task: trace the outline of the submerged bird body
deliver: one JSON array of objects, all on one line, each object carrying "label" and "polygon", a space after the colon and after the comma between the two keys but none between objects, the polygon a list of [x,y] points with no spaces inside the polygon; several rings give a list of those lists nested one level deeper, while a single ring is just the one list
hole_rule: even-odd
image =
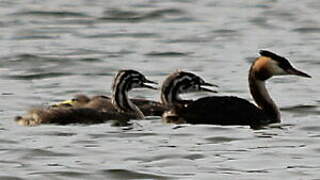
[{"label": "submerged bird body", "polygon": [[[64,101],[60,103],[53,105],[53,107],[75,107],[79,108],[80,107],[91,108],[104,112],[115,112],[117,111],[111,101],[112,100],[110,97],[106,96],[95,96],[91,97],[91,98],[85,95],[79,94],[81,95],[76,95],[73,99]],[[166,109],[167,111],[167,108],[162,104],[160,102],[149,100],[137,98],[130,98],[133,104],[134,104],[141,110],[145,117],[146,116],[161,116]]]},{"label": "submerged bird body", "polygon": [[[97,96],[90,99],[85,96],[77,96],[78,99],[76,103],[70,106],[66,105],[59,105],[51,107],[45,108],[36,108],[31,110],[24,116],[19,116],[15,119],[18,124],[25,125],[54,124],[59,124],[63,125],[76,123],[85,124],[101,123],[110,120],[120,120],[139,119],[143,119],[144,115],[136,105],[132,103],[128,97],[128,93],[131,89],[136,88],[142,88],[142,87],[154,89],[153,87],[144,83],[156,83],[146,79],[144,75],[137,71],[131,70],[120,70],[117,74],[114,80],[113,91],[113,95],[111,100],[102,96]],[[97,110],[96,106],[105,106],[109,105],[116,110],[111,112],[101,110]],[[99,103],[94,103],[94,101],[98,100],[100,99]]]},{"label": "submerged bird body", "polygon": [[[280,113],[276,105],[271,98],[265,86],[265,81],[273,76],[280,75],[294,75],[311,78],[311,76],[296,69],[290,64],[288,60],[269,51],[260,51],[261,56],[254,61],[249,72],[249,78],[250,91],[254,99],[258,106],[256,106],[245,99],[229,96],[214,96],[201,98],[190,103],[181,105],[179,96],[167,99],[170,99],[169,103],[174,105],[172,109],[164,113],[163,119],[170,122],[185,122],[195,124],[207,124],[230,125],[248,125],[254,128],[259,128],[259,127],[267,124],[280,122]],[[175,89],[183,89],[183,87],[193,86],[200,87],[205,84],[198,81],[185,81],[185,83],[180,85],[182,87],[175,87]],[[172,93],[163,93],[167,91],[162,91],[163,97],[169,97],[169,94],[180,94],[181,92],[174,92],[174,88],[171,88]],[[171,78],[172,81],[182,81],[177,77],[177,79]]]},{"label": "submerged bird body", "polygon": [[109,120],[116,120],[125,122],[130,119],[135,118],[135,114],[113,113],[101,112],[94,109],[88,108],[58,108],[54,109],[50,108],[36,108],[31,110],[24,116],[18,116],[14,119],[18,124],[26,126],[33,126],[41,124],[57,124],[61,125],[72,124],[92,124],[103,123]]}]

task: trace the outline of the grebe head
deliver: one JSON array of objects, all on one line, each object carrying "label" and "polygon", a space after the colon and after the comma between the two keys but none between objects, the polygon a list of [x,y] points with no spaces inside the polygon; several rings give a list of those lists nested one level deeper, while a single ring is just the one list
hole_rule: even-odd
[{"label": "grebe head", "polygon": [[52,105],[51,107],[79,107],[84,105],[90,101],[90,98],[87,96],[82,94],[78,94],[80,95],[77,95],[73,98],[72,99],[63,101]]},{"label": "grebe head", "polygon": [[177,79],[176,80],[178,81],[182,79],[182,83],[180,83],[178,87],[179,93],[185,93],[201,91],[205,91],[215,93],[217,93],[217,91],[210,89],[209,89],[205,86],[213,86],[218,87],[217,85],[206,82],[205,80],[198,76],[190,72],[186,72],[182,71],[180,72],[181,76]]},{"label": "grebe head", "polygon": [[256,59],[251,68],[252,72],[256,73],[255,74],[255,77],[260,80],[265,80],[271,78],[272,76],[285,75],[295,75],[303,77],[311,78],[311,76],[293,67],[287,59],[272,52],[265,50],[261,50],[260,53],[261,56]]},{"label": "grebe head", "polygon": [[134,88],[143,88],[158,89],[154,87],[147,84],[157,84],[156,82],[149,80],[141,73],[135,70],[120,70],[115,77],[112,85],[112,89],[114,92],[117,87],[122,87],[120,88],[126,91],[129,91]]},{"label": "grebe head", "polygon": [[116,75],[113,82],[112,89],[113,93],[112,98],[112,103],[119,112],[131,112],[135,113],[138,119],[143,119],[144,117],[143,113],[141,111],[136,105],[132,103],[128,97],[128,93],[131,89],[136,88],[144,88],[157,89],[147,84],[147,83],[156,84],[158,83],[149,80],[142,74],[140,72],[133,70],[120,70]]},{"label": "grebe head", "polygon": [[161,99],[162,103],[168,104],[172,104],[175,101],[179,99],[178,95],[185,93],[195,92],[200,91],[205,91],[214,93],[218,92],[211,89],[206,88],[206,86],[216,86],[217,88],[217,85],[211,84],[207,82],[200,77],[190,72],[180,71],[176,71],[168,76],[164,82],[161,88]]}]

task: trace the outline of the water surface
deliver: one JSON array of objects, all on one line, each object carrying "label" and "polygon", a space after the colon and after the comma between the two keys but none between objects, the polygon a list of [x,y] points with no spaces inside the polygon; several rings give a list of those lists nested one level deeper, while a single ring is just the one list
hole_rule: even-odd
[{"label": "water surface", "polygon": [[[3,0],[0,4],[0,84],[1,88],[0,117],[0,179],[173,179],[315,179],[319,178],[320,126],[319,71],[320,29],[319,10],[320,6],[317,0],[293,1],[276,0],[272,1],[195,1],[191,0],[185,1],[118,1],[114,0],[70,1],[41,1],[29,0],[25,1]],[[44,106],[69,98],[78,93],[111,95],[110,89],[112,77],[119,69],[130,68],[144,72],[149,78],[161,82],[167,74],[179,69],[193,71],[207,80],[220,86],[219,91],[220,95],[235,95],[251,100],[247,85],[247,72],[259,49],[266,49],[274,51],[288,58],[296,67],[305,71],[312,75],[314,79],[306,79],[295,77],[281,77],[272,79],[268,84],[271,93],[281,110],[283,120],[281,127],[277,127],[254,131],[246,127],[225,127],[209,125],[184,125],[180,126],[163,124],[159,118],[149,118],[143,121],[135,121],[132,127],[111,127],[108,123],[88,126],[76,125],[63,126],[47,125],[35,127],[21,127],[14,123],[14,116],[23,114],[28,109],[34,106]],[[159,100],[159,92],[148,90],[135,90],[130,96]],[[196,98],[197,94],[192,94],[190,98]]]}]

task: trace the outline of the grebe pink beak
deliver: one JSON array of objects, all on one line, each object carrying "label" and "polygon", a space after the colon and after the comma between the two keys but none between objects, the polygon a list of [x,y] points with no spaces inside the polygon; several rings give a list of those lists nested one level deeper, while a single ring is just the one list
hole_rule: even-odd
[{"label": "grebe pink beak", "polygon": [[287,69],[286,71],[288,74],[295,75],[308,78],[311,78],[311,76],[306,73],[303,72],[292,67],[292,68]]}]

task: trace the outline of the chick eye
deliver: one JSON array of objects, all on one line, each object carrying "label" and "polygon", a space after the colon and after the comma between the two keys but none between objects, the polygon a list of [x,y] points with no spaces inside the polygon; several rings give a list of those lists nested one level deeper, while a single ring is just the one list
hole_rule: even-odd
[{"label": "chick eye", "polygon": [[134,80],[133,83],[133,84],[140,85],[144,83],[138,80]]}]

